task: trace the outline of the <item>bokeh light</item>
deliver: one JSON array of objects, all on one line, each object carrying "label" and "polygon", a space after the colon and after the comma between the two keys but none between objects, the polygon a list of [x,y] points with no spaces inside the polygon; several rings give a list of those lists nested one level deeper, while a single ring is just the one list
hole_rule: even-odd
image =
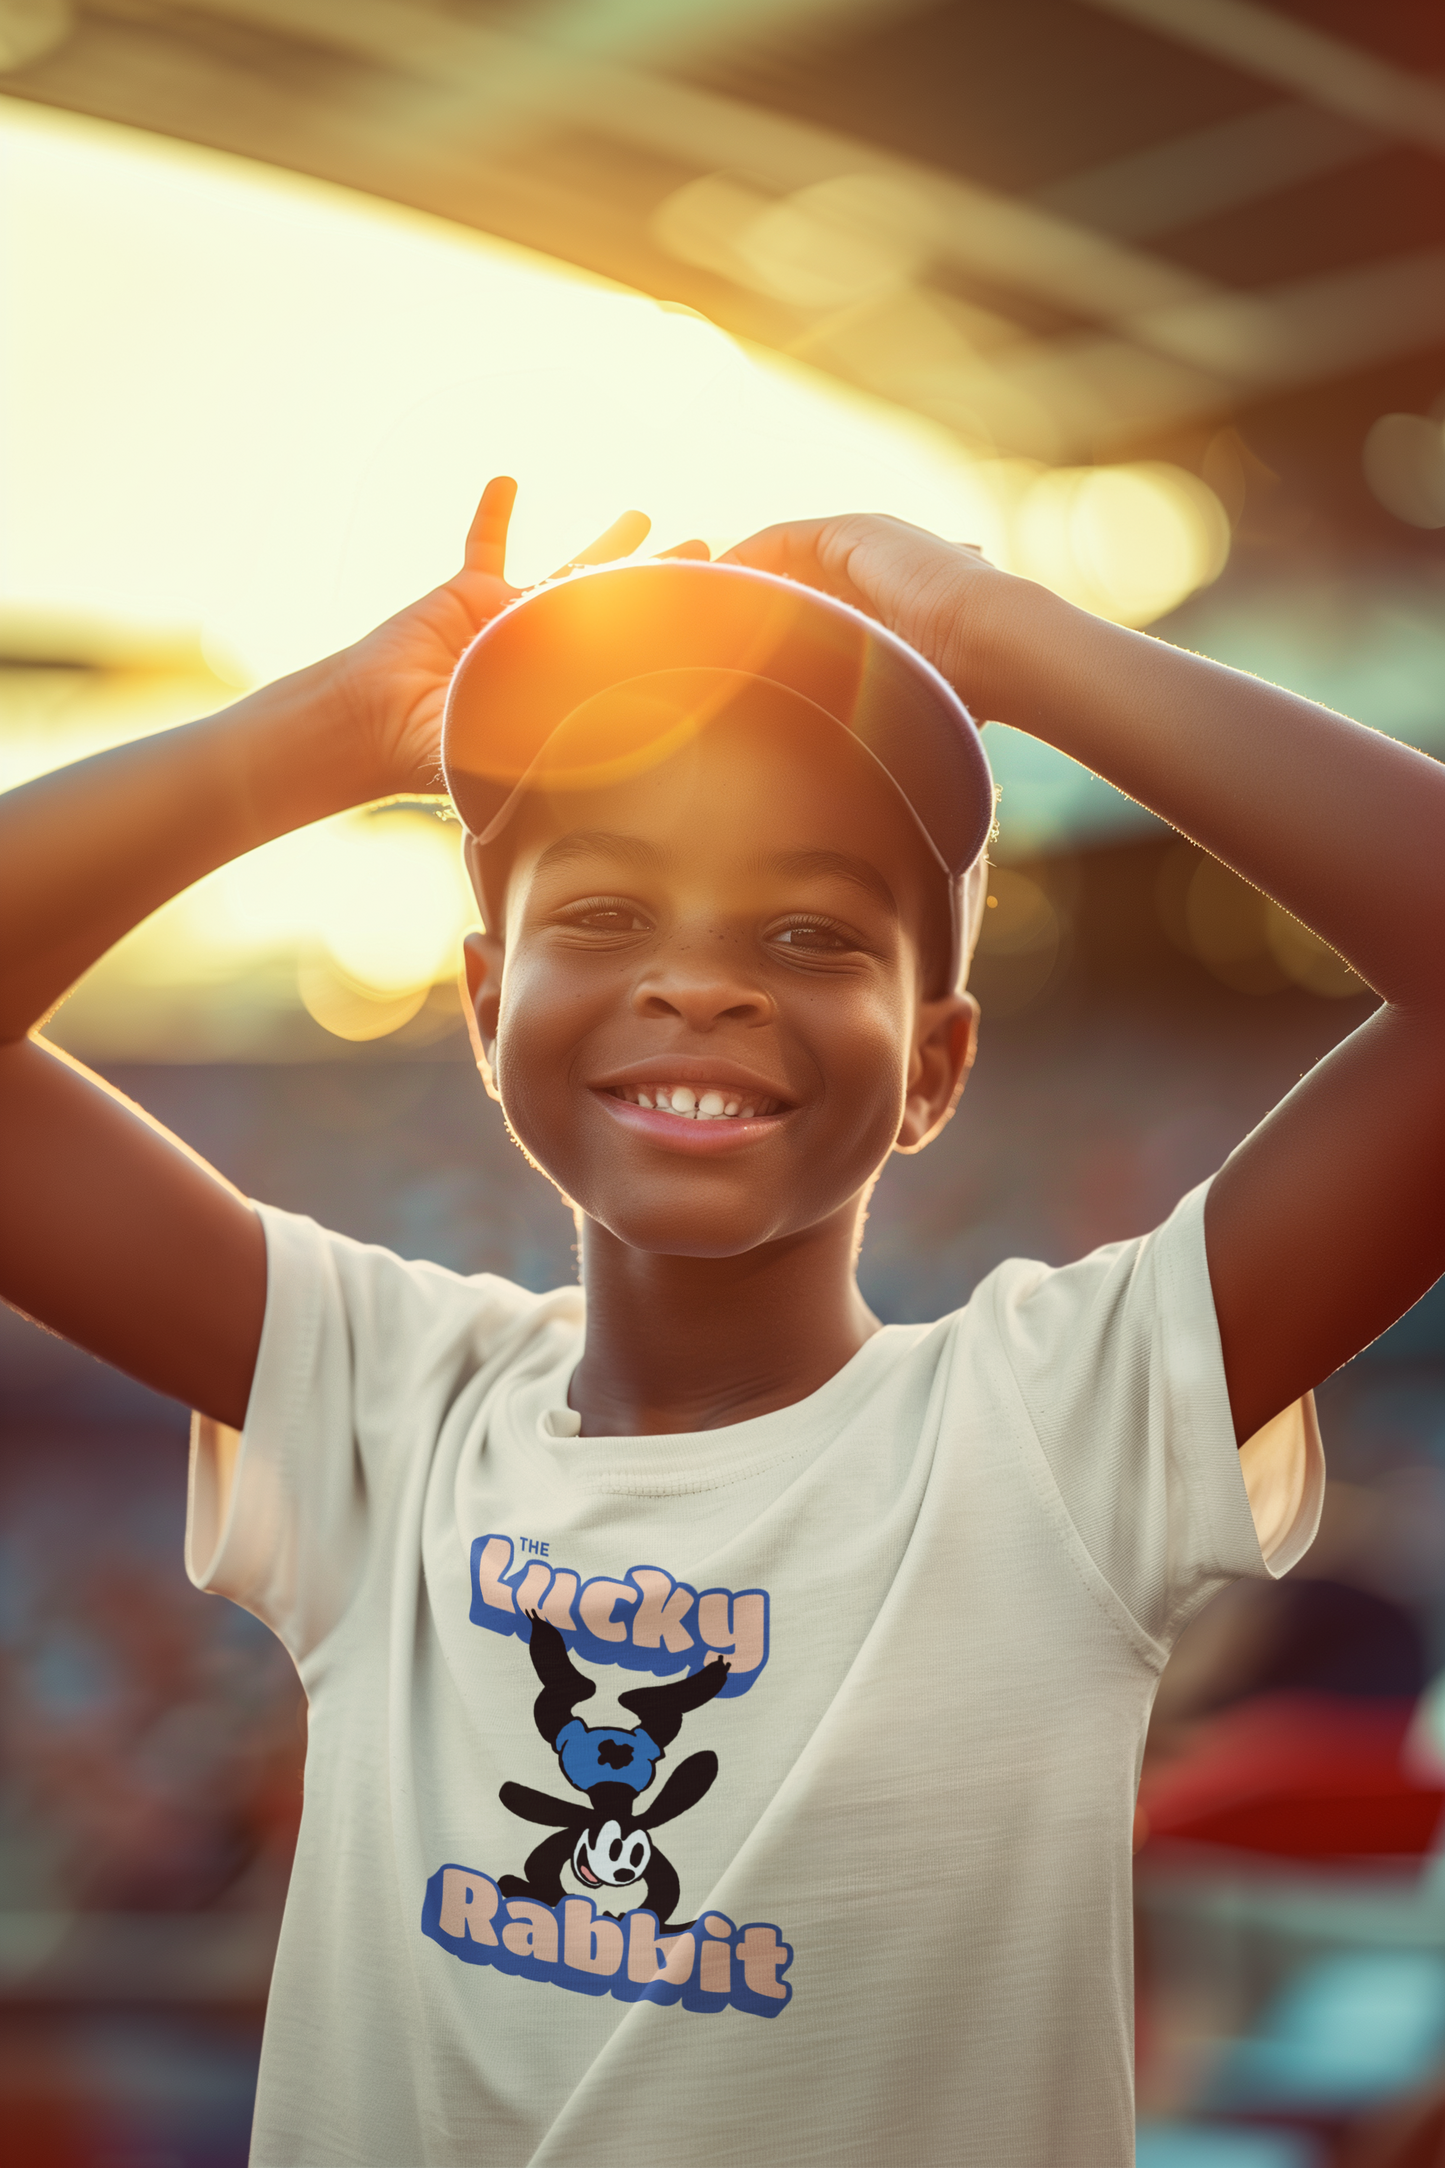
[{"label": "bokeh light", "polygon": [[1271,898],[1265,912],[1265,936],[1271,954],[1294,984],[1328,999],[1358,998],[1369,990],[1359,974],[1333,949]]},{"label": "bokeh light", "polygon": [[334,968],[326,958],[304,958],[298,971],[298,991],[307,1013],[334,1037],[355,1043],[385,1038],[411,1022],[426,1003],[428,989],[421,985],[386,997],[359,986]]},{"label": "bokeh light", "polygon": [[458,828],[425,811],[391,808],[343,815],[281,839],[218,870],[177,899],[151,922],[151,950],[184,974],[227,968],[315,946],[359,993],[382,1001],[395,1000],[457,975],[461,932],[478,917],[460,858]]},{"label": "bokeh light", "polygon": [[786,196],[773,195],[745,176],[719,172],[691,181],[664,201],[651,219],[654,236],[663,248],[680,259],[719,272],[774,299],[805,310],[843,309],[902,285],[925,263],[936,237],[936,214],[922,191],[891,175],[854,174],[815,183]]},{"label": "bokeh light", "polygon": [[1052,978],[1059,958],[1063,928],[1060,911],[1041,880],[1010,867],[992,866],[989,877],[989,891],[970,980],[971,989],[979,995],[986,1017],[1015,1015],[1037,998]]},{"label": "bokeh light", "polygon": [[1361,998],[1369,989],[1351,966],[1310,929],[1215,858],[1182,841],[1168,850],[1160,867],[1156,900],[1161,924],[1169,939],[1232,991],[1253,996],[1273,995],[1293,986],[1329,1000]]},{"label": "bokeh light", "polygon": [[1228,557],[1230,530],[1222,505],[1206,484],[1185,470],[1159,461],[1125,466],[1042,470],[1016,501],[1009,553],[1013,566],[1093,612],[1132,626],[1146,626],[1218,577]]},{"label": "bokeh light", "polygon": [[1382,415],[1369,430],[1362,453],[1366,479],[1377,500],[1398,519],[1410,525],[1429,530],[1445,527],[1445,429],[1439,419],[1404,413]]},{"label": "bokeh light", "polygon": [[461,874],[455,829],[447,830],[425,815],[401,815],[370,822],[338,824],[328,831],[329,851],[314,924],[337,968],[361,987],[384,997],[403,994],[457,971],[457,934],[471,901]]}]

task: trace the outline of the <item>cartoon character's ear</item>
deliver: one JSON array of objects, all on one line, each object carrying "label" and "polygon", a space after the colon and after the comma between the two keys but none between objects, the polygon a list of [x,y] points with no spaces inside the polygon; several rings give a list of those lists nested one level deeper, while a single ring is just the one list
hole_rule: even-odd
[{"label": "cartoon character's ear", "polygon": [[728,1664],[721,1659],[705,1663],[699,1671],[662,1686],[638,1689],[618,1697],[620,1705],[636,1715],[642,1727],[659,1748],[665,1748],[676,1738],[685,1715],[713,1698],[723,1687],[729,1672]]},{"label": "cartoon character's ear", "polygon": [[595,1695],[597,1685],[574,1667],[560,1632],[535,1612],[531,1612],[530,1653],[542,1690],[534,1704],[534,1717],[538,1730],[549,1745],[555,1746],[558,1734],[570,1719],[576,1706]]},{"label": "cartoon character's ear", "polygon": [[585,1826],[590,1810],[586,1800],[558,1801],[529,1787],[506,1781],[500,1788],[498,1796],[503,1806],[518,1817],[546,1826],[568,1828]]},{"label": "cartoon character's ear", "polygon": [[708,1792],[717,1776],[719,1764],[716,1754],[709,1749],[688,1756],[672,1774],[657,1798],[645,1813],[635,1816],[637,1826],[649,1830],[660,1826],[690,1809]]}]

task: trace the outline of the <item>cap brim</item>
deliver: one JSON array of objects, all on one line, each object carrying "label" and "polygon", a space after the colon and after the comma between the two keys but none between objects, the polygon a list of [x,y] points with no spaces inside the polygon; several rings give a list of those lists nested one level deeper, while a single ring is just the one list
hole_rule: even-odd
[{"label": "cap brim", "polygon": [[800,696],[860,740],[904,798],[949,881],[956,980],[966,965],[982,906],[982,880],[972,878],[992,828],[995,791],[973,717],[953,689],[914,649],[858,611],[797,583],[741,567],[680,559],[594,568],[529,593],[487,625],[463,655],[449,690],[442,737],[444,780],[470,834],[489,841],[502,832],[553,736],[568,719],[612,688],[667,672],[707,671],[760,678]]}]

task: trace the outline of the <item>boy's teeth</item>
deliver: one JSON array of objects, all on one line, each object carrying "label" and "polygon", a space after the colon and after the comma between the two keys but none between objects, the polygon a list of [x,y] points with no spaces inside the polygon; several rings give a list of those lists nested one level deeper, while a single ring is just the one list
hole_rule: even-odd
[{"label": "boy's teeth", "polygon": [[627,1094],[637,1106],[650,1110],[665,1111],[685,1118],[707,1120],[731,1117],[755,1118],[756,1107],[726,1094],[718,1088],[707,1088],[700,1093],[690,1086],[680,1085],[673,1087],[639,1088]]}]

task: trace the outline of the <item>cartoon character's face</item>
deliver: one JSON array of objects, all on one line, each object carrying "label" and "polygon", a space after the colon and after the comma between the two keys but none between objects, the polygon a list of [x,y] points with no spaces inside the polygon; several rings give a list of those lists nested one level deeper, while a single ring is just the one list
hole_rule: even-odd
[{"label": "cartoon character's face", "polygon": [[618,1820],[610,1819],[579,1834],[572,1858],[573,1869],[585,1887],[624,1886],[637,1880],[643,1875],[651,1858],[652,1848],[648,1833],[636,1828],[624,1837]]}]

